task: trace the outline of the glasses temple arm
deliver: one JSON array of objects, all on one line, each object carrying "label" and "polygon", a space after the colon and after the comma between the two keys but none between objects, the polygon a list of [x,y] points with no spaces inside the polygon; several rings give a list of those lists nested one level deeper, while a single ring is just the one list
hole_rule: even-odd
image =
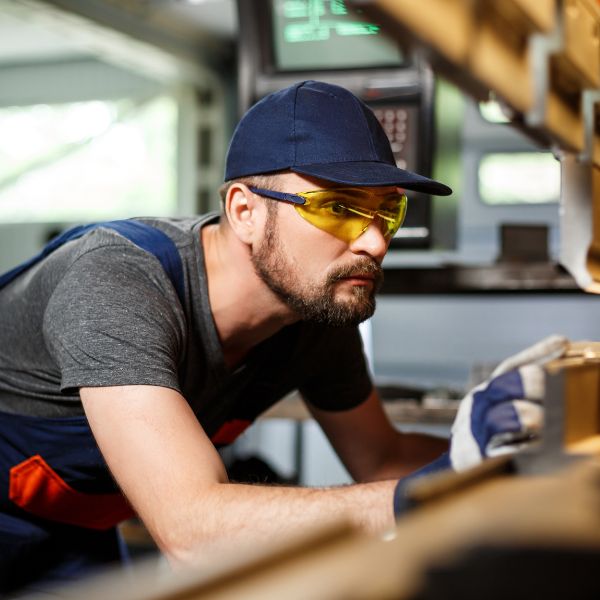
[{"label": "glasses temple arm", "polygon": [[249,188],[252,192],[265,197],[277,200],[289,202],[296,204],[302,205],[306,203],[306,199],[305,199],[299,195],[289,193],[281,192],[259,188],[253,186],[249,186]]}]

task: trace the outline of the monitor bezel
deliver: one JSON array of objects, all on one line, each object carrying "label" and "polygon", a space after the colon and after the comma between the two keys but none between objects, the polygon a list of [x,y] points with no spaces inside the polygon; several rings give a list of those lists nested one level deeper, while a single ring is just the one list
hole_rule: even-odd
[{"label": "monitor bezel", "polygon": [[[413,66],[411,55],[407,48],[396,42],[397,49],[402,54],[402,61],[397,64],[376,63],[354,67],[350,66],[334,66],[330,67],[319,65],[314,67],[306,66],[296,68],[290,67],[282,67],[277,58],[274,21],[274,3],[279,0],[269,0],[256,3],[262,13],[259,17],[259,23],[269,28],[268,35],[260,35],[264,45],[261,54],[263,62],[262,66],[265,72],[272,75],[297,74],[309,72],[326,74],[334,72],[346,71],[350,73],[368,70],[395,70],[409,68]],[[347,6],[350,12],[356,10],[351,6]]]}]

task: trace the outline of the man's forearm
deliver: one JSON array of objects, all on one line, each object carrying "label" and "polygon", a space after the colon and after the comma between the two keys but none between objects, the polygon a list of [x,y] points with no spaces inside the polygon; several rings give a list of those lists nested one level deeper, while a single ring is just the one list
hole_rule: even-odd
[{"label": "man's forearm", "polygon": [[255,548],[305,532],[313,528],[337,521],[345,520],[366,531],[373,533],[383,531],[394,525],[392,497],[395,481],[382,481],[324,489],[269,486],[228,483],[212,485],[201,492],[198,502],[190,505],[184,514],[179,513],[171,524],[170,531],[160,536],[159,544],[174,563],[205,563],[221,553],[250,547]]},{"label": "man's forearm", "polygon": [[311,412],[323,429],[338,455],[356,482],[379,481],[390,479],[398,479],[405,476],[437,458],[448,449],[448,440],[428,435],[398,431],[385,412],[377,392],[374,389],[367,399],[361,404],[353,409],[336,413],[320,410],[311,406]]},{"label": "man's forearm", "polygon": [[330,488],[302,488],[225,483],[209,486],[197,506],[190,505],[191,512],[184,521],[178,520],[178,529],[167,543],[167,553],[179,562],[201,561],[215,552],[246,545],[268,543],[274,539],[284,538],[330,522],[345,520],[366,531],[376,533],[392,527],[394,523],[393,506],[393,491],[398,479],[434,460],[449,448],[447,439],[416,433],[396,437],[398,448],[388,449],[389,462],[383,463],[378,471],[374,473],[371,482]]},{"label": "man's forearm", "polygon": [[417,433],[403,433],[396,436],[385,446],[384,451],[378,461],[370,471],[366,481],[398,480],[417,470],[436,459],[450,448],[448,439]]},{"label": "man's forearm", "polygon": [[105,459],[118,483],[162,550],[176,562],[189,563],[198,558],[211,558],[222,550],[235,551],[241,546],[268,543],[335,520],[345,519],[369,531],[383,530],[393,524],[393,492],[395,481],[389,481],[327,489],[292,488],[272,486],[255,486],[229,483],[223,463],[213,444],[199,424],[186,400],[177,392],[168,388],[141,386],[121,386],[110,388],[85,388],[80,391],[90,425]]}]

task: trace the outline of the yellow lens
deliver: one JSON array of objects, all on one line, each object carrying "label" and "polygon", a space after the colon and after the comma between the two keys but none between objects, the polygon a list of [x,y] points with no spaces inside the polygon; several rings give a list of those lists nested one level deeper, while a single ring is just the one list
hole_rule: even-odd
[{"label": "yellow lens", "polygon": [[327,232],[344,241],[350,243],[359,237],[378,216],[381,220],[384,237],[392,237],[400,227],[405,217],[407,201],[406,196],[398,191],[387,194],[376,194],[359,188],[334,188],[329,190],[322,190],[299,193],[306,201],[304,205],[295,205],[295,209],[304,219],[320,229]]}]

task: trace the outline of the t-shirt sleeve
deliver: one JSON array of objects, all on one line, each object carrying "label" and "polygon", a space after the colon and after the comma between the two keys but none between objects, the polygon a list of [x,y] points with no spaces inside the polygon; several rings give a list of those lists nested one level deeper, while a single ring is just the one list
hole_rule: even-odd
[{"label": "t-shirt sleeve", "polygon": [[130,244],[101,246],[88,251],[75,260],[55,288],[45,311],[43,325],[45,342],[61,373],[61,391],[75,388],[126,385],[155,385],[180,390],[177,370],[185,329],[183,311],[170,281],[155,257]]},{"label": "t-shirt sleeve", "polygon": [[356,407],[367,399],[373,387],[363,350],[362,341],[358,328],[342,328],[338,329],[329,329],[307,349],[310,357],[305,376],[299,390],[305,400],[316,407],[324,410],[339,411]]}]

